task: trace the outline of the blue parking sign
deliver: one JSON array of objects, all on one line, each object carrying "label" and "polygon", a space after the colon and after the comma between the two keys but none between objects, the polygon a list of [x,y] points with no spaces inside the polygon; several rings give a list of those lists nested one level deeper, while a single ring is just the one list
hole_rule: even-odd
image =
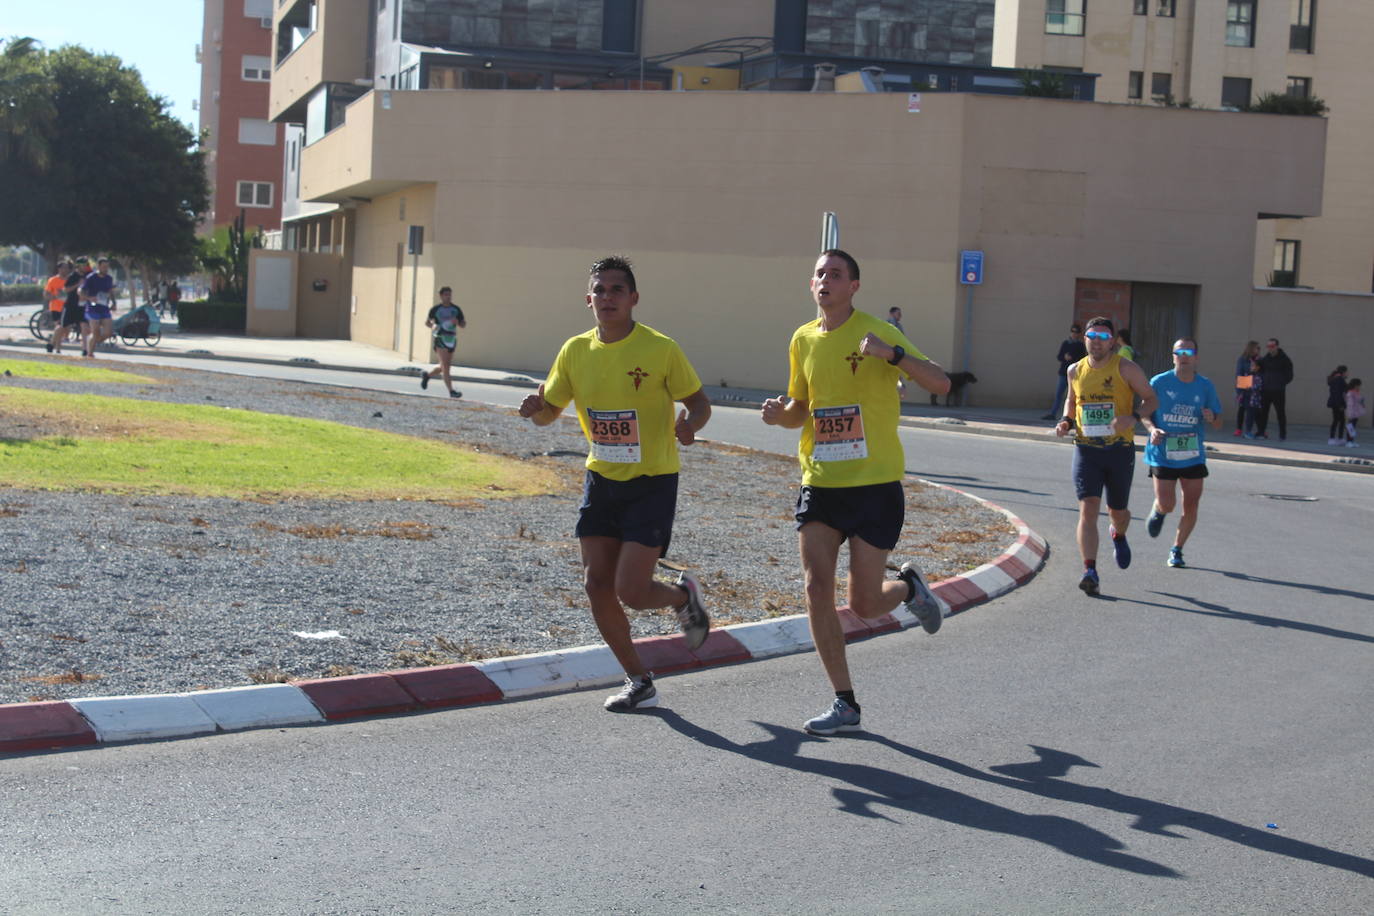
[{"label": "blue parking sign", "polygon": [[983,280],[983,270],[984,252],[980,250],[961,250],[960,284],[965,285],[980,285]]}]

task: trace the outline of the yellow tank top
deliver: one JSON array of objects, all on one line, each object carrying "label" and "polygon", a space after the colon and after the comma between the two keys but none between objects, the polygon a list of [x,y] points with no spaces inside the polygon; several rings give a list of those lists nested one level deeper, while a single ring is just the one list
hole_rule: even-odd
[{"label": "yellow tank top", "polygon": [[1120,373],[1120,353],[1111,356],[1103,367],[1091,368],[1089,356],[1077,362],[1072,385],[1077,407],[1077,430],[1075,440],[1078,444],[1099,447],[1121,444],[1133,444],[1133,432],[1122,435],[1114,432],[1110,428],[1115,418],[1131,415],[1134,407],[1135,394]]}]

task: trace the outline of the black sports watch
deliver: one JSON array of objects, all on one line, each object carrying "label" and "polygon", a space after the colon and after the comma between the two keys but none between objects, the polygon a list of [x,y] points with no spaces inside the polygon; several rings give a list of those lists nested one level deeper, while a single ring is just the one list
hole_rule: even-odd
[{"label": "black sports watch", "polygon": [[907,353],[902,346],[898,345],[894,345],[893,350],[894,352],[892,357],[888,361],[889,365],[898,366]]}]

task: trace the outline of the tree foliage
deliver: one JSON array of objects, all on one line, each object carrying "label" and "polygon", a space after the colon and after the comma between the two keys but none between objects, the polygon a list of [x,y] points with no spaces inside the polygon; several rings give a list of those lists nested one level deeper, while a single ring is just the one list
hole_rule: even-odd
[{"label": "tree foliage", "polygon": [[1286,93],[1267,92],[1261,94],[1252,102],[1240,109],[1247,112],[1268,113],[1313,116],[1324,116],[1329,109],[1321,98],[1293,96]]},{"label": "tree foliage", "polygon": [[1021,71],[1018,77],[1024,95],[1033,97],[1056,98],[1070,98],[1072,94],[1067,81],[1063,74],[1041,69],[1030,69]]},{"label": "tree foliage", "polygon": [[262,247],[262,236],[260,232],[245,232],[245,212],[241,209],[232,224],[217,227],[212,235],[199,240],[198,260],[200,267],[212,276],[214,288],[218,298],[225,301],[246,302],[250,249]]},{"label": "tree foliage", "polygon": [[130,261],[170,262],[189,261],[195,252],[195,224],[209,204],[203,154],[192,131],[168,113],[168,102],[149,93],[137,70],[123,65],[116,56],[96,55],[75,45],[44,52],[25,39],[10,41],[0,59],[0,83],[5,120],[0,125],[0,242],[27,244],[51,260],[61,253],[114,253]]}]

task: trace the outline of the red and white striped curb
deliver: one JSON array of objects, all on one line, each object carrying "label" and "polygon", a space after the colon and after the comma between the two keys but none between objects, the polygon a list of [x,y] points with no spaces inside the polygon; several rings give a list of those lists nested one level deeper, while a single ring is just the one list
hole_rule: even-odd
[{"label": "red and white striped curb", "polygon": [[[599,645],[466,664],[176,694],[112,697],[0,705],[0,753],[59,749],[103,743],[178,737],[246,729],[312,724],[354,718],[478,704],[620,683],[625,675],[607,646]],[[714,629],[700,648],[690,651],[680,635],[636,639],[637,650],[648,668],[660,675],[811,650],[813,646],[806,617],[798,615]],[[1046,541],[1012,513],[975,495],[955,490],[1006,515],[1017,529],[1017,539],[996,559],[965,574],[932,585],[949,617],[1006,593],[1030,580],[1043,565],[1048,549]],[[863,620],[844,606],[839,610],[848,642],[916,625],[917,620],[903,608],[875,620]]]}]

